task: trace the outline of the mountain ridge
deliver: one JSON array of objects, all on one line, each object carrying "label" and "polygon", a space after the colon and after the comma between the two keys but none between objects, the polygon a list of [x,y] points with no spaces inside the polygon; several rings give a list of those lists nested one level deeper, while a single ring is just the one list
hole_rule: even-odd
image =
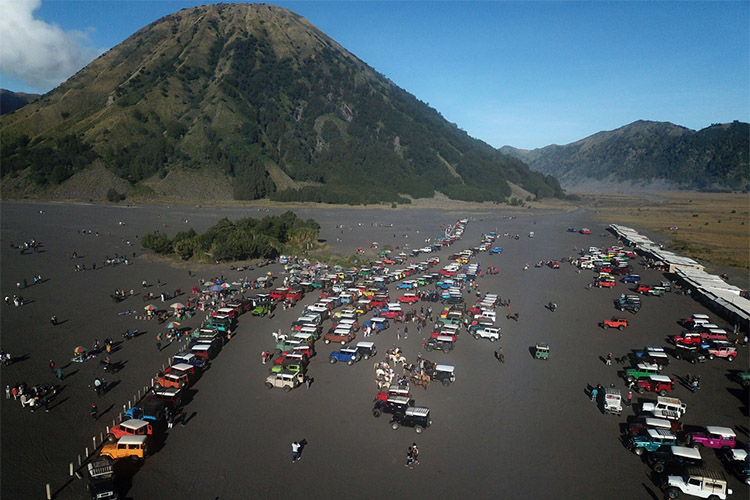
[{"label": "mountain ridge", "polygon": [[749,189],[748,160],[750,145],[750,125],[738,121],[722,124],[714,124],[697,131],[668,122],[639,120],[610,131],[601,131],[566,145],[551,145],[531,150],[503,146],[500,151],[524,161],[533,169],[555,177],[567,188],[592,180],[615,184],[626,182],[645,184],[672,183],[675,187],[693,189]]}]

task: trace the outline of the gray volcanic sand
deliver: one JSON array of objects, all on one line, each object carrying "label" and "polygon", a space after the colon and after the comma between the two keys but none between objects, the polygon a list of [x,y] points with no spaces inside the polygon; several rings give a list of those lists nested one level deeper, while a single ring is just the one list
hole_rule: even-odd
[{"label": "gray volcanic sand", "polygon": [[[616,314],[611,301],[627,289],[619,282],[614,290],[585,289],[593,274],[563,263],[559,270],[532,267],[536,261],[575,255],[575,249],[614,244],[616,240],[587,219],[586,213],[534,213],[499,209],[482,211],[341,209],[310,208],[293,211],[321,222],[321,237],[346,254],[377,240],[382,245],[417,246],[463,216],[472,219],[460,243],[439,253],[443,266],[449,253],[477,245],[482,232],[498,230],[502,255],[479,254],[473,261],[500,267],[500,274],[479,279],[480,289],[511,300],[510,309],[497,308],[506,363],[501,365],[491,355],[497,345],[462,334],[453,352],[421,353],[428,359],[455,365],[457,381],[448,388],[438,384],[412,390],[417,403],[431,408],[433,425],[419,436],[409,428],[390,429],[387,415],[376,419],[370,414],[376,389],[371,359],[352,366],[328,363],[328,354],[337,347],[319,343],[309,369],[314,384],[288,393],[263,387],[268,368],[260,363],[260,351],[273,348],[272,330],[285,329],[318,294],[313,292],[292,310],[278,311],[273,319],[241,316],[237,333],[194,387],[187,425],[172,428],[163,445],[143,464],[126,487],[128,498],[252,499],[353,498],[580,498],[647,499],[663,497],[645,465],[620,442],[620,426],[633,411],[627,408],[621,418],[601,414],[585,392],[590,384],[625,386],[615,366],[606,366],[601,358],[611,351],[617,356],[647,344],[665,344],[665,336],[681,332],[676,320],[707,309],[685,296],[643,297],[644,306],[625,331],[599,329],[597,322]],[[124,405],[182,345],[156,350],[157,323],[117,314],[125,310],[143,311],[141,280],[162,281],[164,289],[189,291],[198,278],[188,278],[188,267],[200,278],[254,276],[282,270],[278,265],[247,272],[230,271],[228,264],[213,266],[166,264],[142,253],[137,238],[154,229],[173,235],[192,226],[199,233],[223,217],[261,216],[286,210],[149,206],[130,207],[20,202],[2,204],[2,295],[18,293],[15,283],[40,272],[46,281],[19,291],[30,303],[18,308],[2,303],[2,347],[23,360],[2,369],[2,384],[51,382],[49,359],[66,366],[63,389],[49,412],[30,412],[11,400],[2,405],[2,498],[43,498],[45,482],[63,499],[85,498],[85,481],[68,478],[68,465],[115,419]],[[680,385],[673,394],[688,402],[687,424],[733,426],[742,442],[748,441],[747,395],[726,375],[749,365],[746,348],[733,364],[718,359],[697,367],[675,359],[663,372],[674,377],[699,372],[703,388],[696,396]],[[102,372],[97,360],[68,364],[74,347],[109,337],[121,342],[120,333],[133,327],[148,333],[121,344],[111,359],[124,363],[123,371],[105,376],[116,385],[98,401],[89,385]],[[396,344],[414,361],[423,341],[412,323],[408,340],[397,341],[394,327],[373,338],[381,355]],[[22,255],[8,244],[33,238],[43,243],[42,253]],[[539,340],[552,344],[549,361],[533,360],[529,347]],[[101,267],[104,256],[135,253],[130,266]],[[419,443],[421,464],[411,470],[403,466],[410,443]],[[109,296],[116,288],[135,289],[137,296],[115,305]],[[291,464],[290,442],[306,439],[302,461]],[[663,279],[662,274],[634,265],[647,283]],[[723,470],[713,449],[701,451],[710,466]],[[591,226],[591,236],[566,232],[567,226]],[[747,487],[730,478],[737,499],[747,495]],[[89,417],[89,405],[95,400],[101,416],[96,423]],[[76,262],[90,268],[95,261],[98,269],[74,273]],[[554,314],[543,308],[552,299],[560,306]],[[48,324],[52,313],[65,323],[54,328]],[[182,325],[199,326],[203,312]],[[517,323],[504,318],[510,311],[521,313]],[[74,250],[84,257],[75,261],[65,256]],[[502,236],[505,232],[521,234],[519,241]],[[710,314],[720,326],[732,328],[714,314]]]}]

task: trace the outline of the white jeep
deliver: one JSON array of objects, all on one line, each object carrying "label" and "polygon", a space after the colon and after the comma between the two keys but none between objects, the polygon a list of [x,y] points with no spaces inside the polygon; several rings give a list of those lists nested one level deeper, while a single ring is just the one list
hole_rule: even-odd
[{"label": "white jeep", "polygon": [[689,468],[684,476],[668,476],[665,485],[667,496],[672,499],[678,498],[680,492],[685,494],[702,498],[725,500],[727,496],[732,494],[732,490],[728,488],[726,479],[722,473],[709,470],[696,468],[696,469]]},{"label": "white jeep", "polygon": [[641,405],[641,411],[644,413],[649,413],[656,417],[660,417],[675,420],[679,420],[683,416],[686,411],[686,404],[681,402],[679,399],[670,397],[662,397],[658,397],[656,402],[651,401],[645,402]]}]

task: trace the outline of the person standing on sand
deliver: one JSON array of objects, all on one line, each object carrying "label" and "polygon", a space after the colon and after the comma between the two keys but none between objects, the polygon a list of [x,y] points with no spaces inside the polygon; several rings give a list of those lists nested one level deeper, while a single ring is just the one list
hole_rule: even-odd
[{"label": "person standing on sand", "polygon": [[292,450],[292,463],[294,463],[300,459],[301,455],[300,451],[301,445],[296,441],[294,441],[291,446]]},{"label": "person standing on sand", "polygon": [[98,417],[98,411],[95,403],[91,403],[91,405],[90,412],[93,419],[94,420],[96,421]]}]

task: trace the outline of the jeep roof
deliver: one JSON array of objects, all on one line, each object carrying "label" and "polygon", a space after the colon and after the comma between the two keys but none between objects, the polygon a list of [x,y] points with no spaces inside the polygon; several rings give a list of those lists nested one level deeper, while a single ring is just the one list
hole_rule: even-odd
[{"label": "jeep roof", "polygon": [[650,363],[642,362],[643,363],[638,363],[634,369],[645,370],[658,370],[658,366],[654,363]]},{"label": "jeep roof", "polygon": [[149,425],[148,422],[138,419],[129,419],[119,424],[121,428],[132,430],[134,432],[140,429],[145,426]]},{"label": "jeep roof", "polygon": [[125,435],[119,439],[117,443],[119,444],[136,445],[140,445],[145,444],[149,436],[143,435]]},{"label": "jeep roof", "polygon": [[374,347],[374,343],[372,342],[365,341],[361,341],[357,343],[355,347],[358,348],[372,349]]},{"label": "jeep roof", "polygon": [[455,367],[451,365],[438,364],[434,366],[435,371],[440,371],[453,373],[455,369]]},{"label": "jeep roof", "polygon": [[400,405],[408,405],[410,400],[410,398],[406,396],[402,396],[392,395],[388,397],[386,401],[389,403]]},{"label": "jeep roof", "polygon": [[437,341],[446,342],[453,342],[453,337],[445,335],[437,335],[439,336],[433,338]]},{"label": "jeep roof", "polygon": [[683,457],[695,460],[701,460],[702,458],[698,449],[682,446],[673,446],[668,448],[672,455],[676,456]]},{"label": "jeep roof", "polygon": [[172,368],[179,371],[189,371],[194,369],[195,368],[193,365],[185,363],[177,363],[173,365],[172,364]]},{"label": "jeep roof", "polygon": [[671,440],[676,441],[676,436],[671,430],[661,429],[648,429],[647,432],[648,436],[653,439]]},{"label": "jeep roof", "polygon": [[706,426],[706,430],[711,434],[715,434],[724,437],[736,437],[736,434],[731,428],[719,426]]},{"label": "jeep roof", "polygon": [[669,383],[673,381],[668,376],[664,375],[649,375],[647,378],[648,380],[656,382],[664,382]]},{"label": "jeep roof", "polygon": [[357,348],[355,347],[345,347],[340,350],[341,353],[348,354],[356,354],[357,352]]},{"label": "jeep roof", "polygon": [[423,417],[427,417],[429,414],[429,408],[423,407],[411,407],[406,410],[405,414],[408,416]]}]

